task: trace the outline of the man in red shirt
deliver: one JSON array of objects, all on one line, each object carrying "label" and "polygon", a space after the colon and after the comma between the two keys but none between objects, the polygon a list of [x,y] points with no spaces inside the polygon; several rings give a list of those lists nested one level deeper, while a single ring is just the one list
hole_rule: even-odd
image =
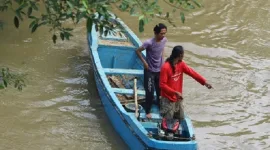
[{"label": "man in red shirt", "polygon": [[163,117],[167,119],[171,119],[173,118],[180,119],[181,122],[184,118],[184,112],[182,104],[183,99],[182,94],[183,77],[183,73],[187,74],[190,76],[202,85],[206,86],[209,90],[213,87],[208,83],[206,82],[205,78],[204,78],[199,74],[187,65],[183,60],[184,55],[184,51],[182,46],[175,46],[173,49],[171,54],[164,64],[161,69],[160,76],[161,101],[161,103],[160,108],[161,106],[160,112]]}]

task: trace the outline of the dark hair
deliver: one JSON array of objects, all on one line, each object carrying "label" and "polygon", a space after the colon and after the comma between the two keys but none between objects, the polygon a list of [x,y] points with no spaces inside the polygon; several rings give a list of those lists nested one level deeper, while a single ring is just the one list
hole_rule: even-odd
[{"label": "dark hair", "polygon": [[175,72],[175,67],[173,63],[174,59],[178,58],[180,55],[181,54],[185,53],[184,52],[184,50],[182,46],[178,45],[179,46],[175,46],[173,49],[171,54],[169,58],[167,58],[166,62],[169,62],[172,68],[173,72],[174,74]]},{"label": "dark hair", "polygon": [[155,34],[159,34],[161,31],[161,30],[165,28],[167,31],[167,29],[166,25],[165,25],[161,23],[160,23],[156,25],[153,30],[155,33]]}]

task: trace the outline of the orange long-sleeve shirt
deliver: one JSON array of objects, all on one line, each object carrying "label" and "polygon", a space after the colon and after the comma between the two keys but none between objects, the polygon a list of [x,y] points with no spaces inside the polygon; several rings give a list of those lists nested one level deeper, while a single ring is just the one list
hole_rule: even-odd
[{"label": "orange long-sleeve shirt", "polygon": [[167,98],[172,101],[175,102],[177,101],[176,91],[182,93],[183,79],[183,73],[187,74],[193,78],[198,82],[203,85],[206,83],[206,80],[199,74],[191,68],[183,61],[178,63],[175,66],[175,72],[174,74],[172,68],[169,63],[170,62],[165,62],[161,69],[160,76],[160,82],[161,96]]}]

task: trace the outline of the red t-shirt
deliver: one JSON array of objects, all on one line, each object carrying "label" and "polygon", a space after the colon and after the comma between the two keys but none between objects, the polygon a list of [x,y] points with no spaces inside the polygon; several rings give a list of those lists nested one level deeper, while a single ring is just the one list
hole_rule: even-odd
[{"label": "red t-shirt", "polygon": [[177,91],[181,93],[182,93],[183,79],[183,73],[185,73],[187,74],[203,85],[206,83],[206,80],[199,74],[191,68],[183,61],[178,63],[175,66],[175,71],[174,75],[173,72],[172,68],[169,63],[170,62],[165,62],[161,69],[160,76],[160,82],[161,96],[167,98],[172,101],[175,102],[177,101],[177,97],[175,92]]}]

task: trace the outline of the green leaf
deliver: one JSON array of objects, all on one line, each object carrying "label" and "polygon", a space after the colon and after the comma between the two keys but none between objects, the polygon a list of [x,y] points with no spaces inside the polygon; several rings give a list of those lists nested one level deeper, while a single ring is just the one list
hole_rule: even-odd
[{"label": "green leaf", "polygon": [[149,23],[149,19],[147,18],[142,19],[144,20],[144,24],[145,24]]},{"label": "green leaf", "polygon": [[61,32],[60,35],[61,39],[64,40],[64,36],[65,37],[63,32]]},{"label": "green leaf", "polygon": [[29,7],[28,9],[27,16],[29,17],[32,13],[32,7]]},{"label": "green leaf", "polygon": [[29,26],[29,28],[31,28],[36,24],[36,20],[35,20],[31,22]]},{"label": "green leaf", "polygon": [[14,18],[14,24],[17,29],[19,26],[19,20],[16,15]]},{"label": "green leaf", "polygon": [[123,1],[121,5],[119,7],[122,11],[126,11],[129,7],[129,4],[127,2]]},{"label": "green leaf", "polygon": [[191,9],[195,9],[195,8],[192,4],[188,4],[190,10]]},{"label": "green leaf", "polygon": [[21,5],[20,6],[17,10],[20,11],[24,9],[24,8],[28,6],[28,3],[27,3],[23,1],[23,4]]},{"label": "green leaf", "polygon": [[21,12],[18,10],[16,10],[16,15],[20,18],[21,22],[23,19],[21,15]]},{"label": "green leaf", "polygon": [[82,12],[85,12],[87,9],[83,7],[84,8],[80,8],[78,9]]},{"label": "green leaf", "polygon": [[35,32],[38,26],[38,24],[35,24],[32,28],[31,33]]},{"label": "green leaf", "polygon": [[85,8],[88,9],[88,6],[86,0],[83,0],[82,2]]},{"label": "green leaf", "polygon": [[183,12],[180,12],[181,20],[183,24],[185,21],[185,16]]},{"label": "green leaf", "polygon": [[157,6],[157,2],[159,1],[156,0],[152,2],[150,6],[152,7],[156,7]]},{"label": "green leaf", "polygon": [[175,1],[173,0],[169,0],[170,3],[173,3]]},{"label": "green leaf", "polygon": [[74,7],[74,6],[70,1],[66,1],[70,8],[73,9]]},{"label": "green leaf", "polygon": [[38,23],[38,27],[44,25],[48,24],[46,23],[48,22],[45,21],[41,22],[39,25]]},{"label": "green leaf", "polygon": [[198,5],[196,6],[200,8],[201,6],[202,5],[198,2],[196,1],[198,0],[191,0],[193,1],[195,5]]},{"label": "green leaf", "polygon": [[72,34],[68,32],[64,32],[64,35],[67,40],[71,39],[68,37],[73,36]]},{"label": "green leaf", "polygon": [[92,18],[88,18],[87,21],[87,30],[90,34],[92,30],[93,21]]},{"label": "green leaf", "polygon": [[66,14],[69,15],[73,14],[72,13],[72,10],[68,10]]},{"label": "green leaf", "polygon": [[139,19],[139,32],[143,32],[144,30],[144,22],[142,18],[140,21]]},{"label": "green leaf", "polygon": [[139,16],[139,20],[142,20],[144,17],[144,15],[140,15],[142,16]]},{"label": "green leaf", "polygon": [[3,79],[3,81],[6,88],[8,85],[8,81],[5,79]]},{"label": "green leaf", "polygon": [[86,16],[86,12],[81,12],[80,14],[80,12],[76,14],[76,21],[77,19],[76,23],[78,23],[80,20],[81,19]]},{"label": "green leaf", "polygon": [[25,15],[27,14],[23,11],[19,12],[24,15]]},{"label": "green leaf", "polygon": [[37,8],[36,2],[30,1],[30,4],[33,9],[37,11],[38,11],[38,6]]},{"label": "green leaf", "polygon": [[28,16],[28,18],[33,19],[38,19],[34,16]]},{"label": "green leaf", "polygon": [[135,13],[135,6],[131,8],[130,11],[130,15],[134,15]]},{"label": "green leaf", "polygon": [[54,34],[52,37],[52,39],[55,45],[57,38],[58,37]]}]

